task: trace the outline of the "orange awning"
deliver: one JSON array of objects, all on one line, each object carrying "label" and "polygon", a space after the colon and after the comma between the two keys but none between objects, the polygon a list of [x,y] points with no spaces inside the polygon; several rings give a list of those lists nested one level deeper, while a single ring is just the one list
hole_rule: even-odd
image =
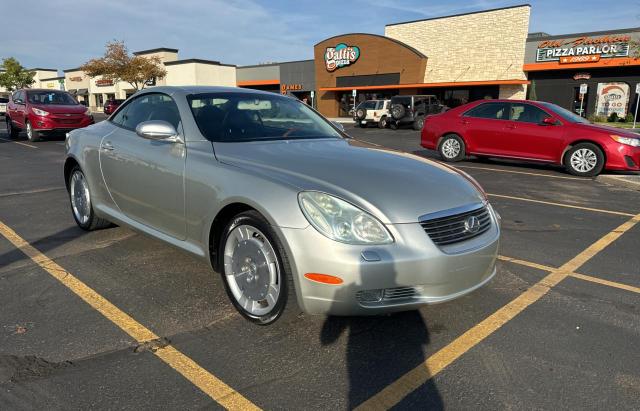
[{"label": "orange awning", "polygon": [[266,80],[255,80],[237,81],[237,86],[241,87],[252,86],[273,85],[278,85],[280,84],[280,80],[276,79],[268,79]]},{"label": "orange awning", "polygon": [[489,80],[487,81],[472,81],[450,82],[428,83],[401,84],[391,85],[369,86],[328,87],[320,87],[319,91],[347,91],[355,89],[358,90],[370,90],[393,89],[421,88],[454,87],[475,86],[498,85],[519,85],[530,84],[530,81],[526,80]]},{"label": "orange awning", "polygon": [[523,69],[525,72],[554,70],[575,69],[598,68],[629,66],[636,66],[640,65],[640,59],[636,58],[627,58],[623,57],[621,58],[610,58],[600,59],[599,61],[590,63],[579,63],[561,64],[557,61],[549,62],[524,64]]}]

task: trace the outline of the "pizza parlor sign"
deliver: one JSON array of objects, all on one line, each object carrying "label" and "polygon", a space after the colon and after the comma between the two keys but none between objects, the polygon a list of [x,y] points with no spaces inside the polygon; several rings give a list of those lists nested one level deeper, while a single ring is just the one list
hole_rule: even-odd
[{"label": "pizza parlor sign", "polygon": [[629,55],[629,43],[631,39],[629,35],[606,35],[599,37],[591,37],[585,36],[572,39],[550,40],[539,42],[536,57],[536,61],[540,62],[557,61],[561,64],[568,64],[598,62],[601,58],[626,57]]},{"label": "pizza parlor sign", "polygon": [[325,52],[325,63],[327,71],[332,72],[339,68],[350,65],[356,62],[360,55],[360,49],[356,46],[348,46],[344,43],[340,43],[334,47],[328,47]]}]

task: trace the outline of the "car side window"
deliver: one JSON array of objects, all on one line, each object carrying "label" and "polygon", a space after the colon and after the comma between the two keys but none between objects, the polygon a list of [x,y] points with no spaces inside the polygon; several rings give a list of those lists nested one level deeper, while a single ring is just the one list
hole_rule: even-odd
[{"label": "car side window", "polygon": [[483,103],[471,109],[464,114],[465,117],[481,118],[486,119],[505,119],[508,111],[508,104],[504,103]]},{"label": "car side window", "polygon": [[146,121],[157,120],[165,121],[171,124],[178,130],[180,122],[180,117],[177,105],[172,98],[167,95],[160,93],[148,93],[140,96],[132,101],[115,115],[112,121],[117,124],[127,129],[134,130],[141,123]]},{"label": "car side window", "polygon": [[541,109],[532,105],[528,104],[516,103],[511,104],[509,119],[513,121],[538,124],[542,123],[545,118],[550,117],[550,115]]}]

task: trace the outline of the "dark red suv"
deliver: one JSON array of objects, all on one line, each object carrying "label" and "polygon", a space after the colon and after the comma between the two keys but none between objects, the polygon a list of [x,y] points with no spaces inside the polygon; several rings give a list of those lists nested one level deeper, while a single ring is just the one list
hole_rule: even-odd
[{"label": "dark red suv", "polygon": [[95,122],[89,109],[78,103],[72,95],[64,91],[44,89],[21,89],[12,94],[7,105],[6,117],[7,131],[12,138],[17,137],[20,130],[25,130],[30,141],[36,141],[48,134],[59,133],[87,126]]},{"label": "dark red suv", "polygon": [[445,161],[460,161],[470,154],[482,157],[498,157],[554,163],[565,166],[568,172],[580,176],[595,176],[604,169],[611,170],[640,171],[640,135],[623,129],[592,124],[580,116],[554,104],[537,101],[497,100],[480,100],[450,110],[441,114],[426,117],[420,143],[425,148],[438,150]]},{"label": "dark red suv", "polygon": [[119,99],[111,99],[107,101],[107,102],[104,106],[103,112],[108,115],[112,114],[125,100]]}]

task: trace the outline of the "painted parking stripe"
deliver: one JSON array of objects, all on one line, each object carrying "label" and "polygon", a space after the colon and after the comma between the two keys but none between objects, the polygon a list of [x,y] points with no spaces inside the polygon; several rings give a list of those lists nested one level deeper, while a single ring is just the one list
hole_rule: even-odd
[{"label": "painted parking stripe", "polygon": [[509,173],[526,175],[546,177],[551,178],[562,179],[583,181],[591,183],[592,179],[577,177],[572,177],[541,173],[526,172],[520,171],[497,168],[485,167],[476,166],[460,165],[453,166],[457,168],[462,168],[482,170]]},{"label": "painted parking stripe", "polygon": [[6,141],[8,142],[17,144],[31,148],[33,148],[37,149],[38,147],[34,145],[32,145],[25,143],[20,142],[11,140],[10,139],[0,138],[0,140]]},{"label": "painted parking stripe", "polygon": [[7,197],[20,195],[35,194],[48,192],[53,191],[66,190],[66,188],[64,187],[53,187],[49,188],[45,188],[37,189],[22,191],[17,191],[13,192],[3,193],[0,194],[0,198],[3,197]]},{"label": "painted parking stripe", "polygon": [[[143,343],[160,339],[157,335],[121,310],[73,275],[35,248],[17,234],[9,227],[0,221],[0,233],[34,262],[106,318],[132,337],[139,343]],[[159,358],[223,407],[234,410],[256,410],[260,409],[239,393],[172,346],[168,345],[152,352]]]},{"label": "painted parking stripe", "polygon": [[357,407],[358,410],[376,410],[389,409],[396,405],[403,399],[482,341],[541,298],[560,282],[569,276],[585,263],[637,224],[640,220],[640,214],[635,216],[607,234],[562,266],[552,271],[541,280],[507,304],[457,338],[452,342],[431,356],[425,361],[392,383]]},{"label": "painted parking stripe", "polygon": [[[640,293],[640,287],[637,287],[617,282],[607,280],[596,277],[573,272],[569,274],[569,276],[586,281],[596,283],[602,285],[636,293]],[[497,257],[503,261],[512,263],[550,272],[556,270],[556,268],[524,260],[503,256],[502,255]]]},{"label": "painted parking stripe", "polygon": [[594,208],[580,206],[569,204],[562,203],[552,202],[521,197],[510,196],[506,195],[496,194],[487,193],[488,196],[492,197],[522,201],[555,206],[570,208],[609,214],[631,217],[635,216],[635,214]]}]

